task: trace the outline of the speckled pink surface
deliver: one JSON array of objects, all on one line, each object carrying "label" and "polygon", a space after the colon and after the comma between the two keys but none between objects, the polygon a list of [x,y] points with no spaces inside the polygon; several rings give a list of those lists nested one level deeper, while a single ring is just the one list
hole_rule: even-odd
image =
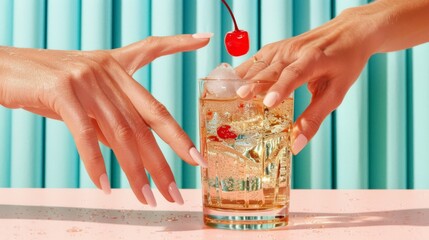
[{"label": "speckled pink surface", "polygon": [[111,195],[104,195],[100,190],[92,189],[0,189],[0,239],[147,239],[151,240],[164,239],[244,239],[248,240],[257,239],[267,240],[274,239],[339,239],[429,239],[429,191],[424,190],[293,190],[291,194],[291,221],[288,227],[267,231],[237,231],[212,229],[202,225],[201,190],[182,190],[186,205],[182,206],[166,202],[156,190],[155,193],[159,206],[155,209],[139,204],[130,190],[113,190]]}]

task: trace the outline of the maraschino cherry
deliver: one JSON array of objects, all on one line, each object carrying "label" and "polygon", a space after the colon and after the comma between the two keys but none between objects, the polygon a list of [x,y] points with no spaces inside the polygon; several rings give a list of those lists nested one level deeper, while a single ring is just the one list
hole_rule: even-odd
[{"label": "maraschino cherry", "polygon": [[227,125],[223,125],[219,127],[218,127],[217,131],[217,135],[222,139],[233,139],[237,138],[237,134],[231,130],[231,126]]},{"label": "maraschino cherry", "polygon": [[229,6],[226,2],[225,0],[222,0],[223,3],[227,8],[233,20],[235,28],[235,30],[227,33],[225,37],[225,42],[226,48],[229,54],[233,56],[241,56],[245,54],[249,51],[249,41],[248,32],[243,30],[240,30],[237,25],[236,20]]}]

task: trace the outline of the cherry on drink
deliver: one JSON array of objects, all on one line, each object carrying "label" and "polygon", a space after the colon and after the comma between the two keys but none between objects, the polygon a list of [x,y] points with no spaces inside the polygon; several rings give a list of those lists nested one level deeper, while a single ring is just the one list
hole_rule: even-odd
[{"label": "cherry on drink", "polygon": [[217,133],[220,138],[223,139],[233,139],[237,138],[237,134],[235,133],[231,130],[231,126],[227,125],[222,125],[217,129]]},{"label": "cherry on drink", "polygon": [[249,51],[249,39],[248,32],[243,30],[239,29],[234,16],[231,9],[225,0],[222,0],[223,3],[227,8],[233,20],[235,28],[235,30],[227,33],[225,37],[225,42],[226,48],[229,54],[233,56],[241,56],[245,54]]}]

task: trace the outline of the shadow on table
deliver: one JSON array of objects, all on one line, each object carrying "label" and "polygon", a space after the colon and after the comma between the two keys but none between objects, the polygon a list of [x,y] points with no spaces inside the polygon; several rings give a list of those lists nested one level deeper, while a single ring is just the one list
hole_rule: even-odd
[{"label": "shadow on table", "polygon": [[[164,231],[186,231],[199,230],[208,228],[203,223],[203,219],[202,212],[178,211],[171,212],[167,211],[129,210],[104,209],[86,208],[58,207],[14,205],[0,205],[0,219],[27,219],[48,220],[67,221],[90,222],[110,224],[117,224],[141,226],[160,226],[165,227]],[[337,228],[371,226],[403,225],[416,226],[429,226],[429,209],[423,208],[421,209],[411,209],[371,212],[347,213],[328,213],[294,212],[290,213],[291,220],[289,226],[277,230],[294,230],[324,228]]]},{"label": "shadow on table", "polygon": [[203,225],[202,212],[178,211],[171,212],[167,211],[133,210],[104,209],[86,208],[62,207],[37,206],[18,205],[0,205],[0,219],[23,219],[46,220],[67,221],[88,222],[112,224],[143,226],[161,226],[165,227],[165,231],[186,231],[203,229],[207,226]]},{"label": "shadow on table", "polygon": [[325,228],[347,228],[352,227],[375,226],[392,226],[396,225],[409,226],[429,226],[429,208],[421,208],[419,209],[410,209],[369,212],[347,213],[320,213],[294,212],[290,213],[290,217],[291,221],[288,227],[282,228],[291,230]]}]

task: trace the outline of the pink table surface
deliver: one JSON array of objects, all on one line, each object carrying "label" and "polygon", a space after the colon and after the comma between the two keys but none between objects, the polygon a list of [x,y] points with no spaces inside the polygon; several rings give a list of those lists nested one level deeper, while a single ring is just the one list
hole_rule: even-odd
[{"label": "pink table surface", "polygon": [[220,230],[207,227],[202,223],[201,190],[182,190],[186,205],[182,206],[166,202],[156,190],[155,193],[159,205],[155,209],[139,204],[129,189],[113,190],[112,195],[104,195],[101,191],[94,189],[0,189],[0,239],[148,239],[152,240],[163,239],[261,239],[265,240],[274,239],[407,239],[429,239],[429,191],[425,190],[292,190],[291,195],[291,219],[289,226],[273,230],[248,231]]}]

